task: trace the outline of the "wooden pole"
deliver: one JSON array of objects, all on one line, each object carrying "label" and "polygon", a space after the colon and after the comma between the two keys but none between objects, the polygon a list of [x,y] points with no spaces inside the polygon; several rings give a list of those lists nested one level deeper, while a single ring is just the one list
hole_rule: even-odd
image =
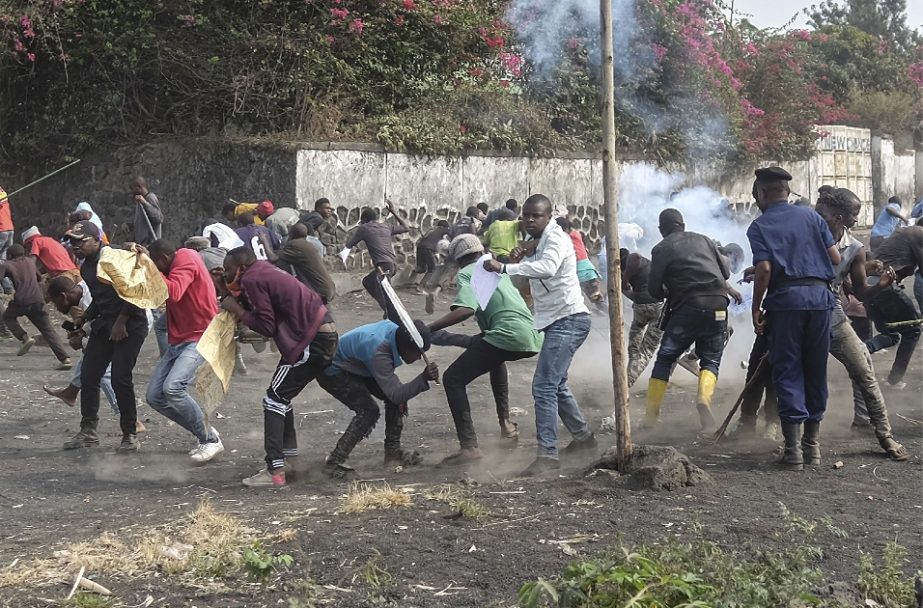
[{"label": "wooden pole", "polygon": [[612,0],[600,0],[602,77],[602,110],[604,129],[602,157],[604,206],[605,214],[608,269],[608,284],[607,289],[609,309],[610,341],[615,409],[614,413],[618,468],[622,469],[631,459],[632,449],[628,401],[627,360],[624,346],[619,246],[615,165],[615,114]]}]

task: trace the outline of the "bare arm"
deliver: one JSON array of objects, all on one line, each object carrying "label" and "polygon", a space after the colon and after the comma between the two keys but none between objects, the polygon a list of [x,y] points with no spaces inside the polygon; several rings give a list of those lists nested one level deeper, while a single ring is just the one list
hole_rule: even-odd
[{"label": "bare arm", "polygon": [[772,267],[770,261],[761,261],[755,267],[755,278],[751,311],[755,333],[762,334],[765,328],[765,322],[762,318],[761,311],[762,303],[767,292],[771,275]]},{"label": "bare arm", "polygon": [[835,244],[827,248],[827,252],[834,267],[838,266],[841,261],[841,256],[838,249]]},{"label": "bare arm", "polygon": [[474,315],[474,310],[464,307],[459,306],[442,317],[429,325],[430,332],[434,332],[455,325],[464,321]]}]

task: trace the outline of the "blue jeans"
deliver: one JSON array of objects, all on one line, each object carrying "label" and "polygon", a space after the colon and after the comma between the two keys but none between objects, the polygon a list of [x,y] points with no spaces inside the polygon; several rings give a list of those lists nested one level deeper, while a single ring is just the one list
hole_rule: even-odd
[{"label": "blue jeans", "polygon": [[212,429],[206,429],[201,408],[188,392],[188,385],[195,377],[197,371],[204,361],[203,357],[196,351],[196,342],[189,342],[168,347],[152,374],[145,399],[152,408],[190,432],[202,443],[217,441],[217,436]]},{"label": "blue jeans", "polygon": [[[7,260],[7,251],[14,242],[14,231],[0,231],[0,260]],[[4,293],[9,294],[13,293],[13,285],[9,277],[4,277],[0,282],[0,284]]]},{"label": "blue jeans", "polygon": [[558,459],[557,438],[557,418],[560,417],[568,431],[578,440],[586,439],[591,433],[575,399],[567,384],[568,370],[575,352],[585,342],[590,330],[591,322],[589,313],[579,313],[559,319],[543,330],[544,340],[534,375],[532,389],[535,406],[536,426],[539,456]]},{"label": "blue jeans", "polygon": [[700,369],[709,370],[717,376],[726,342],[727,326],[727,311],[705,310],[688,306],[681,306],[673,311],[665,329],[650,378],[667,381],[676,362],[691,345],[695,343],[695,353],[698,357]]},{"label": "blue jeans", "polygon": [[152,310],[153,328],[158,347],[159,355],[162,358],[169,348],[167,322],[167,316],[165,312],[158,309]]},{"label": "blue jeans", "polygon": [[[119,414],[116,396],[111,384],[111,364],[106,370],[100,382],[100,388],[109,402],[114,413]],[[72,377],[70,381],[71,385],[77,388],[81,388],[81,381],[80,377],[83,361],[82,357],[74,367]]]},{"label": "blue jeans", "polygon": [[807,420],[819,421],[823,419],[828,398],[827,363],[831,347],[831,310],[792,310],[766,312],[769,361],[772,367],[772,378],[776,388],[779,417],[782,423],[801,423]]}]

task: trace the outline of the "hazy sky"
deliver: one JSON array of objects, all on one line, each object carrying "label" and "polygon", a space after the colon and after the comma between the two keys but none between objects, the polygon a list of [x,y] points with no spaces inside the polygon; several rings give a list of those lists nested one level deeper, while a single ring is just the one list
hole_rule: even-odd
[{"label": "hazy sky", "polygon": [[[751,22],[760,27],[777,27],[785,25],[793,16],[797,17],[792,27],[806,26],[807,20],[801,11],[815,4],[819,4],[820,0],[813,1],[805,0],[774,0],[770,2],[763,0],[734,0],[735,16],[739,17],[741,13],[749,13]],[[908,0],[908,24],[923,31],[923,3],[919,0]]]}]

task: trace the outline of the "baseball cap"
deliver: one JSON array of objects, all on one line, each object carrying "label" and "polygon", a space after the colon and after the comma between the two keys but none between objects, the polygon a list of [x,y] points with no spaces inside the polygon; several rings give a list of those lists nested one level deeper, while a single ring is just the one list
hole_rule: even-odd
[{"label": "baseball cap", "polygon": [[95,224],[88,220],[82,220],[73,225],[73,227],[65,233],[65,237],[74,240],[85,240],[91,238],[98,240],[100,239],[100,233],[98,228]]}]

